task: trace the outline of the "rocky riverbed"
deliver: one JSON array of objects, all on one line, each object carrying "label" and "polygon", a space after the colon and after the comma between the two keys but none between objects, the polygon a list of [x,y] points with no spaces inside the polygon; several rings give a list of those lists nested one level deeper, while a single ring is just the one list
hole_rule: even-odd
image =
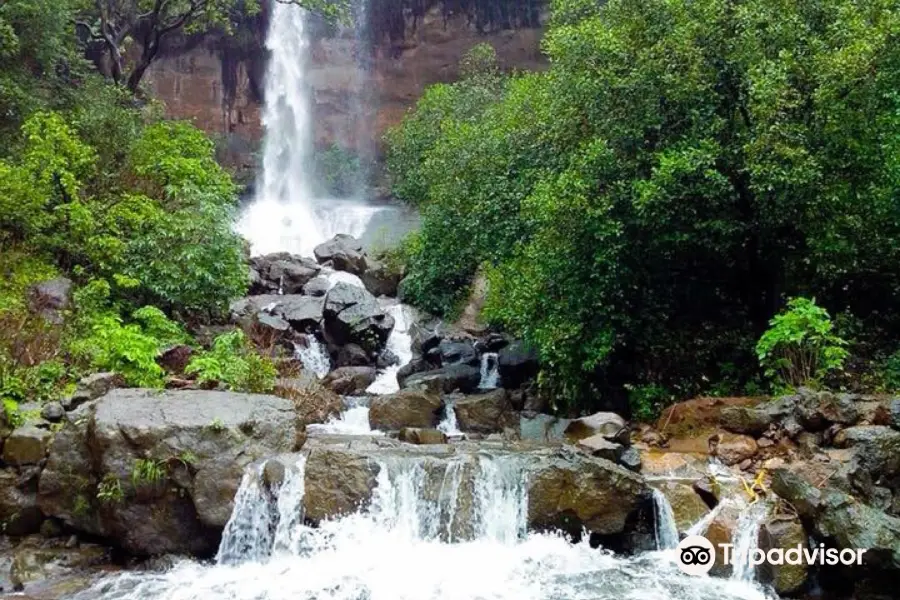
[{"label": "rocky riverbed", "polygon": [[[664,548],[660,540],[697,532],[716,542],[748,543],[765,549],[822,543],[833,548],[868,548],[864,566],[831,570],[801,566],[757,569],[747,575],[719,563],[712,573],[756,592],[800,597],[893,598],[889,583],[900,570],[900,400],[804,390],[781,398],[698,399],[673,406],[654,424],[635,424],[609,412],[569,419],[552,416],[534,384],[538,361],[519,341],[480,327],[446,323],[397,303],[402,276],[367,255],[354,239],[340,236],[316,249],[314,260],[281,253],[253,259],[251,295],[232,304],[232,323],[282,349],[292,370],[284,372],[272,396],[199,389],[181,373],[189,348],[174,348],[160,358],[171,374],[166,390],[123,389],[116,374],[96,374],[82,381],[73,395],[46,406],[23,406],[24,422],[0,429],[0,515],[6,536],[0,546],[0,587],[36,598],[66,598],[113,571],[162,574],[170,563],[159,557],[182,556],[211,559],[221,552],[223,535],[234,543],[233,523],[251,484],[258,489],[256,510],[292,514],[293,529],[313,537],[339,523],[384,511],[384,489],[404,490],[416,522],[431,523],[415,539],[472,544],[484,539],[486,513],[485,486],[492,477],[515,477],[496,496],[511,518],[511,538],[552,532],[638,560]],[[667,597],[680,598],[691,586],[674,577]],[[288,481],[295,481],[300,464],[302,484],[286,508]],[[645,567],[616,562],[622,572]]]}]

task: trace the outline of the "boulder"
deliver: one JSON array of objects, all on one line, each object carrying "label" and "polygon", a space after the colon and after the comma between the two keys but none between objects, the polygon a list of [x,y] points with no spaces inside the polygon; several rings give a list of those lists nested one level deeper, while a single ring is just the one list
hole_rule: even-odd
[{"label": "boulder", "polygon": [[309,281],[303,288],[303,294],[315,297],[321,297],[326,295],[331,286],[331,285],[327,277],[321,276],[317,276]]},{"label": "boulder", "polygon": [[23,536],[33,534],[39,531],[43,520],[43,516],[38,506],[35,492],[27,482],[20,482],[21,477],[11,470],[0,470],[0,523],[4,534],[12,536]]},{"label": "boulder", "polygon": [[681,532],[686,531],[710,512],[708,505],[696,492],[690,484],[676,480],[659,480],[650,484],[665,496],[672,508],[677,528]]},{"label": "boulder", "polygon": [[875,479],[883,476],[892,477],[900,473],[900,432],[886,426],[871,425],[850,427],[842,430],[835,435],[833,442],[839,448],[856,448],[856,457],[862,467],[871,473]]},{"label": "boulder", "polygon": [[502,433],[509,428],[515,429],[518,425],[519,417],[511,405],[508,393],[503,388],[483,394],[468,396],[457,399],[453,403],[460,431],[487,434],[498,432]]},{"label": "boulder", "polygon": [[[93,544],[83,544],[73,547],[64,547],[60,544],[46,544],[37,540],[27,539],[16,547],[9,570],[10,580],[13,588],[34,593],[34,597],[47,598],[69,598],[82,589],[88,587],[98,567],[104,566],[108,569],[112,561],[109,549]],[[33,597],[29,592],[25,597]]]},{"label": "boulder", "polygon": [[350,343],[357,344],[367,352],[377,354],[382,350],[390,333],[394,326],[394,319],[382,310],[375,298],[364,289],[340,281],[326,294],[323,312],[325,331],[329,341],[338,346]]},{"label": "boulder", "polygon": [[366,289],[375,296],[382,296],[395,297],[401,277],[400,273],[396,272],[390,268],[383,262],[374,260],[370,258],[366,258],[366,268],[360,277]]},{"label": "boulder", "polygon": [[45,404],[41,410],[41,418],[49,422],[54,423],[61,421],[65,415],[65,410],[60,402],[50,402]]},{"label": "boulder", "polygon": [[65,277],[61,277],[35,284],[29,290],[28,298],[30,311],[42,316],[46,320],[52,323],[61,324],[63,320],[62,312],[70,307],[73,282]]},{"label": "boulder", "polygon": [[561,442],[565,441],[565,432],[571,420],[540,413],[532,414],[526,413],[522,413],[519,420],[519,435],[522,440],[541,442]]},{"label": "boulder", "polygon": [[509,389],[514,389],[519,387],[536,376],[539,369],[537,353],[530,349],[522,341],[515,341],[498,351],[498,369],[503,386]]},{"label": "boulder", "polygon": [[384,431],[393,431],[408,427],[428,429],[433,428],[438,424],[442,406],[441,400],[438,395],[423,391],[413,390],[402,390],[397,393],[375,397],[370,403],[369,422],[372,429]]},{"label": "boulder", "polygon": [[718,436],[719,440],[715,450],[715,453],[725,465],[730,466],[740,463],[755,456],[758,450],[757,442],[750,436],[727,433]]},{"label": "boulder", "polygon": [[52,435],[50,431],[28,424],[16,429],[7,437],[3,446],[2,460],[8,465],[17,466],[38,465],[44,460]]},{"label": "boulder", "polygon": [[627,521],[649,498],[649,491],[640,476],[609,461],[560,448],[545,455],[534,455],[527,468],[528,476],[528,522],[530,527],[539,530],[559,530],[578,535],[583,529],[601,535],[617,534],[624,531]]},{"label": "boulder", "polygon": [[277,330],[283,329],[283,322],[287,322],[296,332],[309,333],[319,330],[322,321],[324,304],[323,298],[295,295],[269,295],[249,296],[233,302],[230,307],[231,318],[233,322],[246,329],[256,326],[263,315],[268,315],[279,320],[266,320],[266,326],[273,327]]},{"label": "boulder", "polygon": [[446,366],[460,364],[465,364],[473,366],[480,366],[480,360],[472,342],[467,340],[457,341],[446,339],[440,341],[436,349],[441,365]]},{"label": "boulder", "polygon": [[623,446],[615,442],[609,441],[606,437],[601,434],[597,434],[578,441],[577,446],[580,450],[592,456],[603,458],[614,462],[618,462],[624,450]]},{"label": "boulder", "polygon": [[402,383],[403,388],[423,388],[436,393],[450,393],[454,392],[471,393],[476,392],[481,378],[480,370],[476,367],[464,364],[456,364],[440,368],[413,374],[405,378]]},{"label": "boulder", "polygon": [[350,235],[338,234],[334,238],[319,245],[314,250],[314,256],[320,264],[330,264],[335,270],[349,272],[360,276],[365,272],[367,265],[367,259],[362,250],[362,244]]},{"label": "boulder", "polygon": [[846,493],[820,481],[809,481],[799,473],[787,467],[778,467],[771,470],[773,491],[792,505],[801,519],[810,526],[815,538],[830,540],[839,549],[868,549],[864,556],[865,565],[897,572],[900,568],[900,518],[894,517],[863,503]]},{"label": "boulder", "polygon": [[420,445],[424,445],[443,444],[447,443],[447,435],[436,429],[404,428],[399,431],[398,439],[403,442]]},{"label": "boulder", "polygon": [[322,381],[322,385],[326,388],[340,395],[358,395],[363,393],[376,380],[376,368],[367,366],[353,366],[349,367],[341,367],[330,372]]},{"label": "boulder", "polygon": [[633,447],[625,448],[619,457],[618,463],[629,470],[635,472],[640,472],[643,465],[640,451]]},{"label": "boulder", "polygon": [[338,367],[361,366],[367,366],[371,364],[371,360],[369,356],[363,348],[356,344],[347,344],[338,348],[335,359],[335,365]]},{"label": "boulder", "polygon": [[397,375],[398,382],[401,387],[405,387],[406,380],[411,376],[418,373],[422,373],[432,369],[432,365],[426,360],[419,358],[415,358],[399,369]]},{"label": "boulder", "polygon": [[380,467],[375,461],[371,460],[371,454],[356,450],[352,443],[347,446],[315,447],[309,451],[305,466],[305,481],[303,502],[305,519],[314,524],[339,516],[353,513],[369,503]]},{"label": "boulder", "polygon": [[100,397],[106,394],[113,389],[121,387],[125,384],[124,379],[120,374],[108,372],[103,372],[90,375],[83,378],[77,384],[76,390],[72,396],[63,399],[61,403],[67,411],[71,411],[83,404]]},{"label": "boulder", "polygon": [[801,425],[809,431],[822,431],[826,429],[832,424],[851,425],[858,420],[858,411],[855,405],[854,397],[846,394],[836,395],[829,392],[815,392],[802,387],[798,393],[799,397],[796,408],[796,415]]},{"label": "boulder", "polygon": [[273,392],[276,396],[292,401],[296,415],[295,423],[299,431],[305,430],[306,425],[324,423],[333,417],[337,417],[343,411],[343,403],[340,396],[320,384],[317,380],[300,377],[285,377],[276,380]]},{"label": "boulder", "polygon": [[284,252],[251,258],[251,267],[258,275],[258,281],[252,288],[253,293],[283,294],[287,295],[303,293],[304,286],[319,274],[322,268],[310,259]]},{"label": "boulder", "polygon": [[773,421],[772,415],[766,410],[757,408],[736,406],[723,408],[721,414],[721,426],[728,431],[734,433],[758,436],[765,432]]},{"label": "boulder", "polygon": [[[792,515],[779,515],[768,518],[760,527],[758,542],[760,549],[767,552],[773,549],[780,549],[785,550],[798,547],[808,548],[808,537],[799,519]],[[801,564],[792,565],[785,562],[779,565],[764,563],[757,568],[757,577],[761,582],[772,585],[776,592],[780,595],[788,595],[798,591],[805,585],[809,574],[809,566],[801,560]]]},{"label": "boulder", "polygon": [[273,396],[207,391],[163,391],[120,388],[79,409],[54,438],[38,486],[38,502],[43,514],[59,519],[77,531],[97,536],[138,556],[172,553],[208,555],[215,551],[219,533],[232,512],[233,500],[245,466],[254,460],[294,449],[297,436],[294,407],[290,401]]},{"label": "boulder", "polygon": [[616,413],[608,412],[598,412],[586,417],[582,417],[574,420],[566,427],[565,434],[568,439],[573,442],[590,437],[601,435],[607,439],[625,445],[630,443],[628,430],[624,419]]},{"label": "boulder", "polygon": [[179,375],[184,373],[185,369],[193,356],[193,349],[189,346],[185,344],[179,344],[170,347],[164,350],[157,359],[157,363],[168,372]]}]

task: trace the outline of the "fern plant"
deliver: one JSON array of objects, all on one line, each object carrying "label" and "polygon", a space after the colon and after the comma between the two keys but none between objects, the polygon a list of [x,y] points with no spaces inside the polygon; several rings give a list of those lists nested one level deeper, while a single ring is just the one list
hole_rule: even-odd
[{"label": "fern plant", "polygon": [[193,358],[184,372],[196,375],[200,384],[223,384],[228,390],[257,393],[264,393],[273,390],[277,371],[271,360],[259,354],[245,334],[240,329],[216,337],[211,349]]}]

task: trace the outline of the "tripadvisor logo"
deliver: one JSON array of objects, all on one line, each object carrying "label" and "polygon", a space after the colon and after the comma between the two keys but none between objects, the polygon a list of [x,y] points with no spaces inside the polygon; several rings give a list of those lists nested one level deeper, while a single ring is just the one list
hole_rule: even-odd
[{"label": "tripadvisor logo", "polygon": [[861,565],[863,554],[868,550],[862,549],[845,549],[825,548],[823,544],[811,548],[800,545],[789,548],[774,548],[767,551],[755,547],[748,552],[736,552],[732,544],[718,544],[718,550],[707,538],[700,536],[689,536],[682,540],[675,551],[677,564],[684,573],[691,575],[706,575],[716,562],[717,551],[721,553],[724,564],[733,566],[739,564],[754,566],[765,564],[780,565]]}]

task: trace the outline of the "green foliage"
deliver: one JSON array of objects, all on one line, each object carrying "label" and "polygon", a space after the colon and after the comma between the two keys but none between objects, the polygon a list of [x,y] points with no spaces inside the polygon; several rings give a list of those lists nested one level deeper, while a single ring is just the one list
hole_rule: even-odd
[{"label": "green foliage", "polygon": [[314,169],[317,181],[322,185],[324,194],[336,197],[349,197],[358,192],[363,183],[363,165],[359,156],[354,152],[332,143],[326,150],[316,152],[314,159]]},{"label": "green foliage", "polygon": [[762,336],[756,346],[757,356],[768,377],[777,378],[786,386],[795,387],[821,380],[822,376],[829,372],[841,369],[848,356],[846,349],[847,342],[833,333],[834,326],[826,310],[816,305],[814,301],[804,298],[794,298],[789,301],[786,310],[775,316],[770,322],[770,327]]},{"label": "green foliage", "polygon": [[154,485],[164,480],[168,475],[168,467],[166,461],[160,461],[152,459],[137,459],[134,463],[131,475],[133,487],[137,489],[145,485]]},{"label": "green foliage", "polygon": [[561,408],[594,409],[623,393],[623,386],[659,385],[680,395],[700,392],[726,377],[737,390],[757,378],[754,345],[785,296],[814,295],[829,311],[857,315],[889,341],[900,335],[900,269],[900,222],[896,192],[900,178],[900,44],[900,7],[889,3],[833,0],[788,4],[774,0],[665,0],[592,2],[581,0],[554,0],[551,25],[543,40],[551,68],[541,73],[468,79],[430,88],[417,107],[388,138],[388,163],[396,195],[421,207],[423,226],[411,249],[404,291],[413,302],[432,311],[449,312],[457,306],[476,270],[485,265],[490,280],[487,316],[536,347],[542,359],[542,382]]},{"label": "green foliage", "polygon": [[663,409],[673,402],[675,398],[671,393],[662,386],[651,384],[645,385],[633,386],[628,386],[628,396],[633,418],[641,422],[647,423],[655,421],[660,415]]},{"label": "green foliage", "polygon": [[124,500],[124,491],[121,485],[119,478],[113,474],[107,473],[98,485],[96,496],[97,500],[104,504],[118,504]]},{"label": "green foliage", "polygon": [[194,357],[186,368],[185,373],[197,375],[198,382],[202,384],[223,384],[228,390],[258,393],[270,392],[274,387],[277,371],[272,361],[258,353],[250,341],[242,331],[236,330],[216,337],[210,350]]},{"label": "green foliage", "polygon": [[895,392],[900,391],[900,349],[887,357],[882,363],[880,372],[882,383],[882,387],[889,392]]},{"label": "green foliage", "polygon": [[9,397],[0,398],[2,404],[4,421],[11,427],[15,428],[24,424],[25,420],[19,410],[19,405],[17,401]]}]

